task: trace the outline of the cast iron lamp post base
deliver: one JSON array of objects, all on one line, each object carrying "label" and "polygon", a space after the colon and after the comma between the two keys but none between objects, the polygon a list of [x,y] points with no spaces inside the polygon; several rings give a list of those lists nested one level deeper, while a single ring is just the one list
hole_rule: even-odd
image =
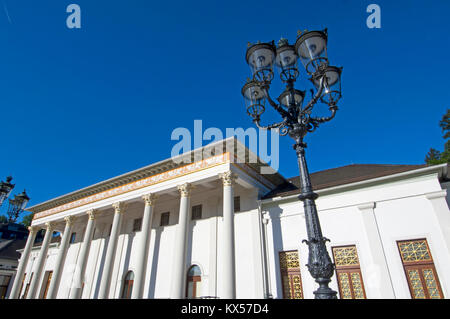
[{"label": "cast iron lamp post base", "polygon": [[328,239],[323,237],[316,208],[315,201],[319,195],[313,192],[309,174],[305,157],[305,144],[294,144],[297,155],[300,173],[300,186],[301,192],[298,198],[303,201],[307,232],[308,239],[301,242],[308,244],[309,251],[307,267],[311,275],[319,285],[318,289],[314,291],[315,299],[336,299],[337,292],[332,290],[328,285],[334,272],[335,267],[331,260],[325,245]]}]

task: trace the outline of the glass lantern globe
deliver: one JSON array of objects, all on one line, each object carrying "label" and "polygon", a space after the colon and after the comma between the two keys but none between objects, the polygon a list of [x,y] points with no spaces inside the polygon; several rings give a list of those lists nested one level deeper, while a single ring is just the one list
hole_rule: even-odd
[{"label": "glass lantern globe", "polygon": [[[336,104],[341,97],[341,78],[342,68],[337,67],[333,66],[327,66],[324,72],[325,76],[324,81],[323,87],[324,86],[321,99],[326,103],[330,105],[332,104]],[[316,88],[319,89],[321,75],[312,78],[311,80]]]},{"label": "glass lantern globe", "polygon": [[259,43],[252,45],[247,49],[246,56],[246,60],[252,71],[254,81],[265,82],[270,82],[273,78],[273,64],[275,59],[275,55],[276,49],[273,43]]},{"label": "glass lantern globe", "polygon": [[297,63],[298,57],[294,46],[290,45],[287,40],[282,38],[278,43],[278,47],[276,53],[275,65],[279,68],[281,80],[285,82],[290,81],[294,81],[298,76],[298,70]]},{"label": "glass lantern globe", "polygon": [[264,90],[260,87],[258,82],[253,80],[249,80],[243,87],[241,91],[245,101],[248,115],[255,119],[259,119],[260,115],[265,112],[265,99],[266,95]]},{"label": "glass lantern globe", "polygon": [[281,95],[278,98],[279,103],[286,108],[293,107],[297,106],[298,107],[302,105],[303,100],[305,96],[305,91],[301,91],[296,89],[292,90],[294,91],[294,98],[295,106],[292,102],[291,92],[287,87],[287,89],[283,91]]},{"label": "glass lantern globe", "polygon": [[306,70],[308,74],[312,74],[319,70],[321,66],[322,67],[326,67],[328,65],[327,50],[327,31],[326,29],[323,31],[311,31],[303,33],[297,40],[295,44],[295,48],[299,57]]},{"label": "glass lantern globe", "polygon": [[27,195],[25,189],[23,192],[17,195],[15,195],[15,200],[18,205],[18,209],[21,211],[25,208],[30,199]]}]

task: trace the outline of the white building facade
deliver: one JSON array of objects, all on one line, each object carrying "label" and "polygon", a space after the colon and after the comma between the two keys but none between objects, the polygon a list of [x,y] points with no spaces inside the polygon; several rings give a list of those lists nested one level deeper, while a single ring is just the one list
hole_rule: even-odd
[{"label": "white building facade", "polygon": [[[178,157],[160,162],[31,207],[34,217],[27,243],[20,259],[10,298],[92,298],[313,298],[317,285],[306,268],[308,249],[301,241],[307,237],[302,203],[297,198],[299,192],[294,183],[277,173],[260,174],[264,164],[235,139],[231,138]],[[448,298],[450,290],[450,250],[450,213],[447,201],[447,164],[428,167],[377,167],[375,174],[363,174],[345,180],[334,171],[318,175],[316,192],[320,195],[316,202],[324,235],[332,241],[326,244],[337,268],[330,284],[340,298]],[[46,228],[46,234],[41,246],[33,246],[35,231]],[[56,243],[51,240],[54,232],[60,232],[61,240]]]}]

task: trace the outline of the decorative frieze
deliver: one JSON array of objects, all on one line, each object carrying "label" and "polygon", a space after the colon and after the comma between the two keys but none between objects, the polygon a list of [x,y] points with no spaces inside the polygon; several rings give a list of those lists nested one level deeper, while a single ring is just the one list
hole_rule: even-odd
[{"label": "decorative frieze", "polygon": [[190,174],[222,164],[230,162],[230,154],[229,152],[214,156],[209,158],[171,170],[157,174],[117,187],[101,192],[46,210],[41,212],[35,213],[34,220],[58,213],[64,211],[102,200],[142,188],[150,186],[186,175]]}]

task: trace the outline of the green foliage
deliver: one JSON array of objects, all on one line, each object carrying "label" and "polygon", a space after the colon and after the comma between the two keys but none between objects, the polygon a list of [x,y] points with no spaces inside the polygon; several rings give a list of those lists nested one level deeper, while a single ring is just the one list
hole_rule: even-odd
[{"label": "green foliage", "polygon": [[439,124],[441,128],[443,133],[445,133],[443,137],[445,138],[443,139],[448,139],[450,136],[450,109],[447,109],[447,112],[443,117]]},{"label": "green foliage", "polygon": [[24,216],[21,222],[24,226],[29,227],[31,224],[31,222],[33,218],[34,214],[32,212],[31,214]]},{"label": "green foliage", "polygon": [[8,222],[8,218],[4,215],[0,215],[0,223],[7,223]]},{"label": "green foliage", "polygon": [[447,109],[447,112],[443,116],[439,124],[444,134],[443,139],[447,140],[444,145],[444,150],[442,153],[436,149],[430,148],[430,150],[427,154],[425,158],[425,162],[430,165],[433,165],[445,163],[450,163],[450,139],[449,141],[450,135],[450,109]]}]

